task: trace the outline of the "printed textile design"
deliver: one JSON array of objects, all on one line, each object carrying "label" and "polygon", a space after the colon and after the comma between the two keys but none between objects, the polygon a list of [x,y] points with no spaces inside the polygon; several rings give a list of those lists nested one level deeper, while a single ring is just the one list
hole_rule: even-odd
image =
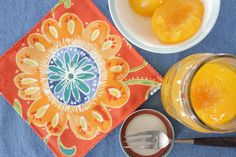
[{"label": "printed textile design", "polygon": [[85,29],[79,17],[74,14],[67,13],[60,17],[59,22],[51,18],[44,21],[42,27],[42,34],[34,33],[28,37],[28,42],[29,46],[21,49],[16,56],[16,61],[19,68],[22,72],[15,77],[15,83],[19,90],[18,93],[23,100],[34,100],[27,113],[30,122],[38,126],[45,126],[48,132],[52,135],[62,134],[68,122],[75,136],[80,139],[91,139],[95,137],[98,132],[107,132],[111,128],[112,120],[107,107],[116,108],[122,107],[128,101],[130,93],[129,89],[122,81],[129,72],[129,66],[125,60],[114,55],[121,49],[121,39],[116,35],[109,33],[109,27],[107,23],[102,21],[92,21]]},{"label": "printed textile design", "polygon": [[141,105],[151,96],[159,90],[162,82],[162,78],[135,50],[96,7],[91,1],[85,0],[60,0],[40,22],[5,53],[0,58],[0,91],[7,100],[17,112],[49,147],[56,156],[83,156],[111,131],[120,124],[124,119]]}]

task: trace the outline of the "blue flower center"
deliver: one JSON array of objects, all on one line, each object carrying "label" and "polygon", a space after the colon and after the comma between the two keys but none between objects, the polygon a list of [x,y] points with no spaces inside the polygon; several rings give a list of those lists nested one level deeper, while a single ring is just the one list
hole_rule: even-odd
[{"label": "blue flower center", "polygon": [[64,47],[56,52],[49,62],[48,69],[48,84],[52,93],[56,99],[66,105],[75,106],[79,105],[83,105],[91,99],[95,94],[97,90],[99,81],[99,72],[98,65],[90,54],[84,50],[78,47]]}]

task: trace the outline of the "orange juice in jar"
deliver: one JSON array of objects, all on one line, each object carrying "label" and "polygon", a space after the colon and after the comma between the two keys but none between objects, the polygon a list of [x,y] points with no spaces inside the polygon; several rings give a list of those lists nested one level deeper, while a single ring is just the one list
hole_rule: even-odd
[{"label": "orange juice in jar", "polygon": [[187,57],[174,65],[167,73],[164,80],[161,93],[163,105],[166,111],[174,118],[188,127],[200,132],[232,132],[236,131],[236,60],[236,56],[225,54],[195,54]]}]

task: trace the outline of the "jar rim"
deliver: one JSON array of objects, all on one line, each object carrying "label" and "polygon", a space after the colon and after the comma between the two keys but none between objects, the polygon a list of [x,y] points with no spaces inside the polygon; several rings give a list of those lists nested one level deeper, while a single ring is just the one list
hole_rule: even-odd
[{"label": "jar rim", "polygon": [[[197,114],[194,109],[192,103],[190,96],[190,90],[192,82],[194,77],[201,67],[210,62],[217,59],[222,58],[231,58],[236,59],[236,56],[231,54],[226,53],[222,53],[218,54],[212,54],[208,57],[199,62],[195,67],[195,68],[190,74],[188,80],[189,78],[189,85],[187,85],[187,88],[185,88],[186,84],[186,80],[184,84],[184,89],[183,91],[187,90],[187,103],[185,103],[190,105],[186,105],[188,112],[190,112],[196,122],[201,126],[206,129],[210,130],[214,132],[220,132],[224,131],[224,132],[226,131],[218,128],[216,128],[211,126],[207,124],[202,120],[201,119]],[[185,92],[182,92],[182,96],[183,98]]]}]

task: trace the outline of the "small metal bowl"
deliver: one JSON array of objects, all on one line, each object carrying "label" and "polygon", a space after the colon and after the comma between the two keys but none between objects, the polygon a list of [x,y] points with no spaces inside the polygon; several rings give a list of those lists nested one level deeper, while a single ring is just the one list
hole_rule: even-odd
[{"label": "small metal bowl", "polygon": [[123,141],[125,141],[125,135],[132,134],[144,131],[153,130],[159,130],[167,134],[170,139],[174,139],[174,130],[172,125],[168,119],[161,113],[157,111],[149,109],[143,109],[135,112],[130,115],[124,122],[121,127],[120,133],[119,135],[120,140],[120,144],[124,153],[129,157],[160,157],[167,156],[168,154],[171,150],[174,144],[170,144],[166,147],[160,150],[150,150],[138,149],[124,148],[124,146],[127,146],[127,143]]}]

